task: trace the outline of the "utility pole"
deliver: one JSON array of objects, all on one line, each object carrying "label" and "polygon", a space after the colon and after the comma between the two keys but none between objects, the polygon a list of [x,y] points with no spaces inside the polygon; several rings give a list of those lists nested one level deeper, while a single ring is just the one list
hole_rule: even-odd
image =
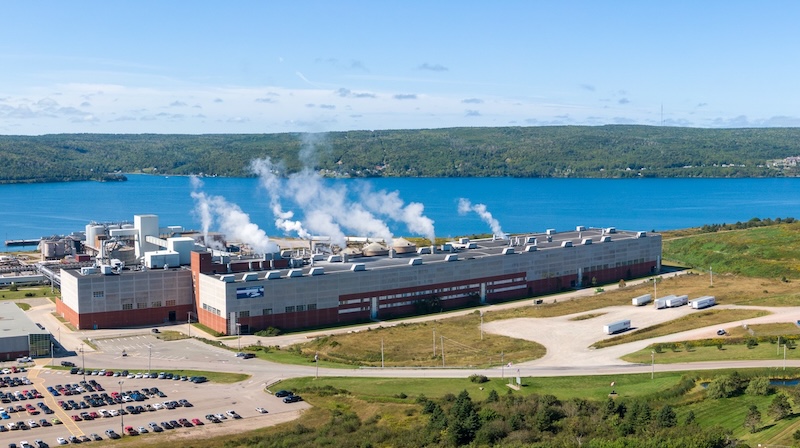
[{"label": "utility pole", "polygon": [[710,286],[714,287],[713,286],[713,267],[710,267]]},{"label": "utility pole", "polygon": [[445,367],[445,353],[444,349],[443,336],[441,336],[441,345],[442,363],[442,367]]},{"label": "utility pole", "polygon": [[121,400],[122,392],[122,386],[124,382],[125,381],[121,380],[117,383],[119,384],[120,404],[120,415],[121,421],[120,419],[121,424],[120,429],[121,429],[120,433],[121,437],[124,437],[124,414],[121,412],[123,411],[122,406],[123,401]]},{"label": "utility pole", "polygon": [[152,345],[148,345],[148,374],[150,374],[151,370],[151,359],[152,349]]},{"label": "utility pole", "polygon": [[481,311],[480,316],[480,339],[483,340],[483,314]]},{"label": "utility pole", "polygon": [[85,382],[85,375],[86,377],[85,368],[85,358],[84,354],[83,343],[82,343],[79,349],[80,354],[81,352],[82,359],[82,363],[83,379]]},{"label": "utility pole", "polygon": [[786,345],[785,342],[783,347],[784,349],[784,360],[783,369],[785,372],[786,368]]},{"label": "utility pole", "polygon": [[241,352],[240,333],[240,328],[241,324],[238,322],[234,325],[236,325],[237,331],[237,348],[238,346],[237,352]]},{"label": "utility pole", "polygon": [[436,355],[436,342],[435,327],[433,330],[433,356],[435,359]]},{"label": "utility pole", "polygon": [[651,376],[651,380],[655,379],[654,378],[655,363],[654,359],[655,351],[651,351],[651,361],[652,367]]},{"label": "utility pole", "polygon": [[315,378],[319,379],[318,378],[319,366],[319,361],[318,352],[316,352],[314,358],[316,367]]},{"label": "utility pole", "polygon": [[382,337],[381,342],[381,368],[384,368],[384,340]]}]

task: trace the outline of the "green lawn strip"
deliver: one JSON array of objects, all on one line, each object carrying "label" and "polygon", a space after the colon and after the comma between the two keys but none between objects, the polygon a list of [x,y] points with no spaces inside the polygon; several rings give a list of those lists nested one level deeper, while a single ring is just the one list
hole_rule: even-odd
[{"label": "green lawn strip", "polygon": [[167,330],[165,331],[160,331],[160,333],[153,335],[158,339],[165,341],[170,341],[187,339],[190,337],[184,333],[177,331]]},{"label": "green lawn strip", "polygon": [[63,324],[71,331],[77,331],[77,328],[68,321],[62,316],[56,312],[54,312],[50,314],[53,316]]},{"label": "green lawn strip", "polygon": [[789,293],[777,294],[764,297],[759,297],[751,296],[739,298],[735,301],[729,302],[738,305],[761,306],[777,307],[800,306],[800,292],[795,292],[793,293]]},{"label": "green lawn strip", "polygon": [[[775,367],[782,366],[783,360],[783,349],[779,350],[775,344],[761,343],[750,350],[745,344],[729,345],[723,345],[722,351],[715,346],[694,346],[688,353],[682,345],[676,350],[664,349],[662,353],[655,353],[655,364],[664,364],[694,362],[727,361],[740,360],[775,360]],[[620,359],[630,362],[650,364],[653,347],[651,346],[641,350],[624,356]],[[796,349],[786,350],[787,360],[795,360],[800,359],[800,350]]]},{"label": "green lawn strip", "polygon": [[28,304],[23,302],[16,302],[17,306],[24,311],[28,311],[31,307],[32,306]]},{"label": "green lawn strip", "polygon": [[[399,378],[307,377],[284,380],[270,388],[273,392],[282,389],[292,390],[302,394],[304,390],[329,386],[338,389],[343,389],[364,400],[389,401],[397,401],[397,397],[403,394],[407,395],[406,401],[412,401],[420,395],[424,395],[429,398],[439,398],[449,393],[456,395],[466,389],[474,400],[483,400],[487,398],[490,391],[494,390],[501,395],[513,390],[507,385],[510,380],[514,381],[512,369],[507,369],[506,378],[493,378],[484,383],[475,383],[466,378],[452,379],[410,378]],[[552,394],[560,399],[581,398],[600,400],[605,400],[612,389],[618,394],[618,398],[640,397],[654,394],[677,384],[684,373],[678,372],[658,373],[652,381],[649,374],[586,376],[535,378],[527,377],[521,378],[523,386],[520,390],[511,393],[530,394]],[[613,388],[610,382],[615,382]]]},{"label": "green lawn strip", "polygon": [[744,328],[738,325],[724,328],[731,337],[759,337],[800,335],[800,327],[794,323],[785,322],[783,323],[778,323],[758,324],[748,325],[747,329]]},{"label": "green lawn strip", "polygon": [[677,319],[658,324],[594,343],[591,347],[600,348],[662,336],[724,323],[758,317],[770,314],[769,312],[761,310],[737,309],[716,309],[694,313]]},{"label": "green lawn strip", "polygon": [[18,287],[16,291],[13,290],[9,287],[4,287],[0,288],[0,300],[21,300],[29,298],[43,297],[47,297],[52,295],[50,286],[33,286],[31,287]]}]

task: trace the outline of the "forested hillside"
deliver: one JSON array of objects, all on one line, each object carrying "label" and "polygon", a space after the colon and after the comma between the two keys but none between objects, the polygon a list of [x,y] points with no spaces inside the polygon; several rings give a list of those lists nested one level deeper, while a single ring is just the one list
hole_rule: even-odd
[{"label": "forested hillside", "polygon": [[267,156],[284,163],[290,173],[308,165],[330,176],[480,177],[487,176],[532,177],[746,177],[797,176],[797,167],[772,168],[767,161],[800,155],[800,128],[708,129],[614,125],[599,126],[468,128],[336,132],[316,134],[142,135],[70,134],[35,136],[0,136],[0,182],[38,182],[101,179],[106,172],[154,172],[164,174],[200,174],[224,176],[250,176],[247,167],[250,160]]}]

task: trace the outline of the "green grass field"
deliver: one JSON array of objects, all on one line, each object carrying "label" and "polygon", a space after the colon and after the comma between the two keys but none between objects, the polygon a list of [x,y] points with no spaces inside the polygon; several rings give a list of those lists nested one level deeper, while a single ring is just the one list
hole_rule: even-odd
[{"label": "green grass field", "polygon": [[[775,367],[783,366],[783,350],[777,348],[777,344],[762,343],[750,350],[745,344],[733,345],[723,345],[722,350],[714,346],[694,346],[688,353],[682,345],[676,350],[666,349],[661,353],[655,353],[655,364],[664,364],[713,361],[750,360],[775,360]],[[650,364],[652,347],[648,348],[623,356],[622,359],[629,362]],[[800,360],[800,349],[786,349],[786,360]]]}]

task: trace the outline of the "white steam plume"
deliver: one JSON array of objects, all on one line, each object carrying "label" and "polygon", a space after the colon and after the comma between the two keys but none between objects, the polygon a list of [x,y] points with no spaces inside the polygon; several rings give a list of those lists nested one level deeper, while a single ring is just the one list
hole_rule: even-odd
[{"label": "white steam plume", "polygon": [[467,198],[459,198],[458,212],[461,216],[471,211],[475,212],[484,222],[490,226],[494,235],[499,238],[504,239],[508,238],[507,234],[502,231],[499,221],[493,217],[484,204],[477,204],[473,205]]},{"label": "white steam plume", "polygon": [[299,173],[293,175],[288,178],[286,192],[297,204],[303,211],[305,216],[304,225],[314,232],[329,235],[336,244],[344,244],[344,235],[343,228],[357,234],[375,238],[381,238],[390,244],[393,238],[392,234],[387,225],[369,212],[362,205],[348,200],[346,187],[342,185],[338,186],[328,187],[319,175],[309,169],[305,169]]},{"label": "white steam plume", "polygon": [[202,182],[193,180],[192,183],[195,190],[190,194],[197,204],[196,209],[203,222],[206,244],[210,244],[206,234],[215,217],[221,231],[227,235],[250,246],[256,253],[265,254],[279,251],[277,244],[273,243],[262,229],[250,221],[249,215],[242,211],[238,205],[229,203],[222,196],[210,196],[196,189],[202,186]]},{"label": "white steam plume", "polygon": [[195,212],[199,216],[201,223],[201,227],[205,243],[209,245],[208,233],[213,220],[210,208],[204,194],[201,196],[195,197],[195,193],[203,187],[203,182],[196,176],[191,176],[190,180],[193,190],[192,196],[195,200],[196,204]]},{"label": "white steam plume", "polygon": [[282,209],[280,193],[282,189],[281,181],[277,174],[283,170],[271,162],[269,158],[252,160],[250,167],[251,171],[258,175],[262,186],[267,192],[270,197],[270,205],[275,221],[275,226],[286,233],[295,232],[300,238],[308,239],[312,236],[305,229],[300,221],[291,220],[295,214],[291,211],[285,211]]},{"label": "white steam plume", "polygon": [[385,190],[373,191],[370,184],[365,184],[360,193],[360,198],[365,207],[374,212],[388,217],[395,221],[404,223],[411,232],[428,238],[433,245],[435,241],[434,221],[424,215],[424,205],[420,203],[414,202],[404,205],[404,201],[399,197],[399,191],[388,192]]}]

